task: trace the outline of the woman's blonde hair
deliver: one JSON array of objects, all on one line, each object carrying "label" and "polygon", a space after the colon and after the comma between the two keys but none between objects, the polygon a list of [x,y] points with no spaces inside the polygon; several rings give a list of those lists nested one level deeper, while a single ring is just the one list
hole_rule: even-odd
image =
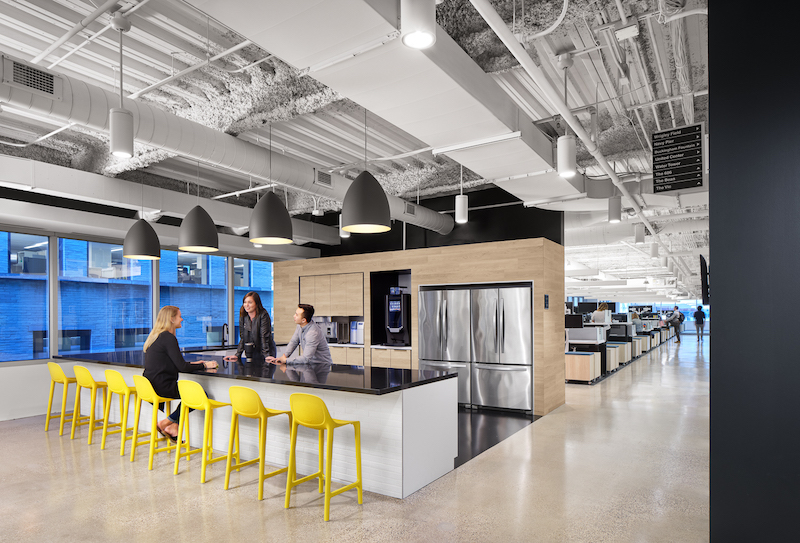
[{"label": "woman's blonde hair", "polygon": [[175,306],[164,306],[159,310],[154,327],[148,336],[143,347],[143,351],[146,352],[150,345],[152,345],[161,333],[165,331],[173,331],[173,326],[172,321],[177,315],[180,310]]},{"label": "woman's blonde hair", "polygon": [[598,310],[603,311],[608,310],[608,307],[607,303],[604,302],[599,305]]}]

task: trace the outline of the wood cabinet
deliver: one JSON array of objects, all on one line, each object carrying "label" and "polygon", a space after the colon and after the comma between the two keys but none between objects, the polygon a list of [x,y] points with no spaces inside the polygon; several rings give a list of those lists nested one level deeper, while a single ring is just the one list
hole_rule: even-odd
[{"label": "wood cabinet", "polygon": [[315,315],[324,316],[364,316],[364,296],[363,273],[341,274],[306,276],[300,276],[300,303],[312,304],[315,308]]},{"label": "wood cabinet", "polygon": [[347,351],[349,350],[347,347],[329,346],[329,350],[331,354],[333,364],[346,365],[348,364],[347,357]]},{"label": "wood cabinet", "polygon": [[364,309],[364,275],[361,273],[352,273],[350,274],[342,274],[345,278],[346,300],[345,315],[350,316],[362,316],[365,314]]},{"label": "wood cabinet", "polygon": [[411,369],[411,350],[399,349],[390,349],[390,359],[392,368],[407,369]]},{"label": "wood cabinet", "polygon": [[304,276],[299,278],[300,280],[300,286],[299,303],[312,305],[316,306],[315,291],[315,276]]},{"label": "wood cabinet", "polygon": [[322,275],[315,277],[315,315],[328,316],[335,315],[331,311],[331,275]]},{"label": "wood cabinet", "polygon": [[346,350],[346,360],[348,365],[364,366],[364,348],[354,347],[347,347]]},{"label": "wood cabinet", "polygon": [[392,350],[388,349],[371,349],[371,365],[374,367],[381,367],[388,368],[392,367],[391,364],[391,356]]}]

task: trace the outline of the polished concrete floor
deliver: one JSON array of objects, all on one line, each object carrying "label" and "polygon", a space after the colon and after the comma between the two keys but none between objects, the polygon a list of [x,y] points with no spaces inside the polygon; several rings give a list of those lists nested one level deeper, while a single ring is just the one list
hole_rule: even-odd
[{"label": "polished concrete floor", "polygon": [[52,430],[45,434],[43,416],[0,423],[0,541],[145,541],[313,541],[560,542],[697,542],[709,539],[709,341],[698,344],[693,334],[686,333],[680,345],[670,341],[595,386],[567,385],[567,404],[521,430],[403,501],[367,493],[360,507],[353,491],[333,498],[330,523],[322,522],[322,500],[312,482],[294,491],[291,509],[283,509],[285,476],[267,479],[264,501],[256,501],[255,469],[232,475],[231,490],[223,491],[224,464],[211,465],[207,484],[199,484],[199,461],[173,477],[171,457],[157,458],[154,471],[148,471],[144,455],[134,463],[118,455],[118,438],[103,452],[97,443],[87,447],[85,429],[72,441]]}]

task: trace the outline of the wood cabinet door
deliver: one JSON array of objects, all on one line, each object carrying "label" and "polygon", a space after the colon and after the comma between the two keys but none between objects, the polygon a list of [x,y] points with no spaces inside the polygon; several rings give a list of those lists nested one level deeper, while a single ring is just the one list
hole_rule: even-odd
[{"label": "wood cabinet door", "polygon": [[371,365],[377,367],[391,368],[391,350],[387,349],[371,349]]},{"label": "wood cabinet door", "polygon": [[348,298],[347,283],[347,276],[351,274],[336,274],[330,276],[331,285],[330,288],[330,304],[331,316],[349,316],[348,312],[347,296]]},{"label": "wood cabinet door", "polygon": [[407,369],[411,369],[411,351],[409,350],[392,349],[390,352],[391,368]]},{"label": "wood cabinet door", "polygon": [[321,275],[315,277],[315,315],[326,316],[331,316],[331,298],[330,294],[331,286],[331,275]]},{"label": "wood cabinet door", "polygon": [[347,365],[353,365],[364,366],[364,348],[346,347],[347,355]]},{"label": "wood cabinet door", "polygon": [[328,347],[331,354],[333,364],[347,365],[349,363],[347,357],[347,352],[349,349],[345,347]]},{"label": "wood cabinet door", "polygon": [[352,273],[350,274],[345,274],[346,286],[346,310],[347,316],[364,316],[364,294],[363,273]]},{"label": "wood cabinet door", "polygon": [[312,305],[316,306],[315,291],[315,276],[300,276],[300,292],[299,303]]}]

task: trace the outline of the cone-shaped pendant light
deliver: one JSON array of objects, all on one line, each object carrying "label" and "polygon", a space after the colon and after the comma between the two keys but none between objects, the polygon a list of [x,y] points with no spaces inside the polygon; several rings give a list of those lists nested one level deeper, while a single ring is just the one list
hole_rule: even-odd
[{"label": "cone-shaped pendant light", "polygon": [[210,216],[201,206],[197,205],[186,215],[181,224],[179,235],[179,249],[185,251],[191,252],[206,253],[217,252],[219,248],[218,236],[215,224]]},{"label": "cone-shaped pendant light", "polygon": [[143,219],[139,219],[129,230],[124,240],[123,249],[123,257],[131,259],[152,260],[160,260],[160,243],[157,234],[149,223]]},{"label": "cone-shaped pendant light", "polygon": [[355,179],[346,192],[342,207],[342,229],[352,233],[379,233],[391,230],[391,216],[390,209],[386,195],[378,181],[366,169],[366,109],[365,113],[365,170]]},{"label": "cone-shaped pendant light", "polygon": [[342,229],[352,233],[379,233],[391,230],[391,218],[389,205],[385,193],[377,180],[367,171],[363,171],[350,186],[345,196],[342,207]]},{"label": "cone-shaped pendant light", "polygon": [[272,245],[289,244],[293,242],[293,232],[291,219],[287,210],[277,195],[272,192],[267,192],[259,201],[252,212],[249,229],[249,240],[254,243]]}]

